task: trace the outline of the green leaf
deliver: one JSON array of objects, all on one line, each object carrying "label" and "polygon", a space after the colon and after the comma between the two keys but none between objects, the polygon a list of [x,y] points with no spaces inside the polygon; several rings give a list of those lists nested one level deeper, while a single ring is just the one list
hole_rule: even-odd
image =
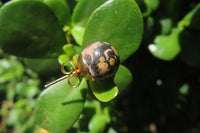
[{"label": "green leaf", "polygon": [[76,25],[77,26],[73,26],[73,29],[72,27],[71,32],[77,44],[82,45],[83,37],[85,31],[85,27],[80,26]]},{"label": "green leaf", "polygon": [[77,54],[73,56],[72,60],[72,64],[76,67],[78,67],[78,62],[79,54]]},{"label": "green leaf", "polygon": [[19,121],[21,117],[24,112],[23,113],[23,109],[19,108],[14,108],[10,110],[8,115],[7,118],[7,125],[11,126],[16,125],[14,124],[19,122],[17,121]]},{"label": "green leaf", "polygon": [[104,41],[112,44],[118,51],[120,56],[121,62],[125,60],[137,50],[140,44],[142,38],[143,28],[143,22],[141,13],[135,1],[133,0],[110,0],[105,3],[94,11],[90,17],[86,28],[83,40],[83,47],[86,47],[87,45],[92,43],[96,41]]},{"label": "green leaf", "polygon": [[16,62],[16,59],[10,60],[10,61],[5,59],[1,59],[0,62],[0,84],[7,82],[8,82],[13,79],[16,78],[21,78],[24,73],[24,69],[23,65],[18,62]]},{"label": "green leaf", "polygon": [[67,79],[65,79],[51,86],[42,92],[37,101],[35,106],[35,110],[34,114],[35,120],[42,128],[46,129],[51,132],[58,133],[65,131],[71,128],[74,123],[78,118],[80,114],[82,111],[85,100],[86,94],[87,84],[85,79],[82,79],[82,81],[79,87],[75,88],[70,87],[67,83]]},{"label": "green leaf", "polygon": [[0,12],[0,47],[6,52],[17,56],[26,57],[38,58],[45,57],[57,57],[62,50],[61,46],[66,43],[65,35],[56,17],[52,11],[51,11],[47,5],[40,1],[30,0],[19,0],[9,2],[1,7]]},{"label": "green leaf", "polygon": [[188,84],[186,83],[182,85],[179,89],[179,93],[183,95],[187,95],[189,91],[189,87],[190,88]]},{"label": "green leaf", "polygon": [[163,18],[165,19],[160,19],[160,21],[159,22],[162,28],[161,30],[161,34],[164,35],[169,34],[172,28],[172,20],[169,18]]},{"label": "green leaf", "polygon": [[122,65],[120,65],[118,70],[115,75],[114,80],[114,81],[117,86],[119,90],[119,91],[123,91],[129,86],[133,79],[132,75],[129,69]]},{"label": "green leaf", "polygon": [[97,99],[98,100],[102,102],[108,102],[116,97],[118,93],[118,89],[116,85],[114,83],[112,78],[107,78],[109,79],[101,80],[91,81],[89,82],[90,86],[90,88],[92,91],[94,95]]},{"label": "green leaf", "polygon": [[62,64],[67,61],[70,61],[70,57],[66,54],[61,54],[58,58],[60,64]]},{"label": "green leaf", "polygon": [[107,0],[91,0],[93,1],[87,0],[83,0],[79,1],[74,10],[74,12],[72,18],[72,22],[74,25],[78,25],[84,27],[85,27],[87,23],[89,18],[93,11],[105,2]]},{"label": "green leaf", "polygon": [[200,18],[200,2],[199,4],[195,6],[195,8],[190,11],[179,23],[178,26],[181,27],[187,27],[180,35],[179,40],[180,38],[181,47],[181,51],[180,56],[183,61],[184,62],[192,66],[200,67],[200,51],[199,53],[200,46],[199,44],[200,40],[200,30],[199,26]]},{"label": "green leaf", "polygon": [[[188,34],[188,30],[184,30],[185,27],[190,27],[190,29],[199,30],[199,26],[200,16],[199,17],[200,9],[200,4],[199,4],[191,11],[178,23],[178,27],[172,29],[171,34],[167,35],[159,35],[154,39],[155,44],[150,44],[149,47],[150,52],[156,57],[163,60],[171,60],[175,58],[180,51],[181,48],[181,56],[183,60],[187,63],[191,65],[198,66],[199,62],[200,62],[198,57],[200,57],[199,50],[198,52],[199,46],[197,43],[198,43],[199,33],[192,33]],[[190,44],[192,45],[187,45]]]},{"label": "green leaf", "polygon": [[55,14],[57,17],[60,23],[64,25],[70,25],[71,21],[71,18],[70,9],[66,1],[67,0],[44,0],[44,1],[50,8]]},{"label": "green leaf", "polygon": [[19,96],[25,97],[26,99],[26,97],[29,98],[33,98],[37,93],[38,95],[39,90],[38,85],[39,87],[39,80],[27,79],[25,80],[24,80],[21,82],[16,84],[15,87],[16,94]]},{"label": "green leaf", "polygon": [[158,8],[159,4],[159,0],[144,0],[144,2],[147,6],[147,8],[150,8],[152,10],[156,10]]},{"label": "green leaf", "polygon": [[82,41],[85,30],[85,27],[87,23],[90,16],[94,10],[105,2],[107,0],[80,0],[82,1],[78,2],[77,6],[75,7],[74,12],[72,18],[73,27],[71,31],[74,38],[79,45],[82,45]]},{"label": "green leaf", "polygon": [[66,44],[68,45],[64,45],[63,48],[63,49],[65,52],[69,57],[74,57],[72,56],[76,54],[76,49],[75,51],[74,45],[70,44]]},{"label": "green leaf", "polygon": [[156,10],[159,6],[159,0],[144,0],[144,2],[146,6],[146,10],[143,14],[143,16],[149,16],[153,10]]},{"label": "green leaf", "polygon": [[196,29],[200,30],[199,24],[200,20],[200,2],[199,4],[195,6],[195,8],[191,10],[187,15],[186,13],[186,16],[180,21],[178,26],[184,26],[182,27],[186,26],[191,28],[192,29]]},{"label": "green leaf", "polygon": [[173,30],[172,28],[171,34],[167,35],[160,35],[156,36],[155,41],[154,39],[155,44],[150,44],[148,47],[151,53],[156,57],[160,59],[168,61],[174,59],[180,51],[180,47],[179,36],[182,30],[182,28],[174,28]]},{"label": "green leaf", "polygon": [[103,133],[105,129],[107,122],[108,124],[107,119],[105,114],[95,114],[92,118],[89,123],[89,131],[92,133]]}]

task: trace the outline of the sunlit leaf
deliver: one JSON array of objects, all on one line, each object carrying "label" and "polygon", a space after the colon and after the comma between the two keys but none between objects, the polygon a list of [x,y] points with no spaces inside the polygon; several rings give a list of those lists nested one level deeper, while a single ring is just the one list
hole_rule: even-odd
[{"label": "sunlit leaf", "polygon": [[67,83],[67,79],[65,79],[49,87],[45,90],[43,91],[39,97],[35,106],[35,110],[34,114],[35,120],[41,127],[48,130],[48,131],[55,132],[59,133],[67,130],[72,127],[72,126],[79,116],[82,111],[83,107],[85,101],[87,84],[85,79],[83,79],[79,87],[75,88],[70,87]]},{"label": "sunlit leaf", "polygon": [[133,0],[110,0],[105,3],[95,10],[90,17],[87,24],[86,29],[83,40],[83,48],[92,43],[96,41],[104,41],[112,44],[118,51],[120,56],[121,62],[122,62],[135,52],[138,48],[140,44],[142,38],[143,28],[143,22],[141,13],[135,1]]},{"label": "sunlit leaf", "polygon": [[109,79],[102,80],[90,81],[89,84],[90,82],[90,87],[92,91],[92,92],[97,99],[102,102],[107,102],[113,99],[117,96],[118,92],[118,88],[117,87],[114,83],[112,78],[107,78]]}]

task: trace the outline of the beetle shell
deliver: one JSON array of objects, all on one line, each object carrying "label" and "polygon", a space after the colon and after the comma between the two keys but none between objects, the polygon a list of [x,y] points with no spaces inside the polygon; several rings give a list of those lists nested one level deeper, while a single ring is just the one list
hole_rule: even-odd
[{"label": "beetle shell", "polygon": [[78,70],[80,70],[80,74],[83,76],[93,80],[100,79],[102,79],[113,76],[117,70],[119,66],[120,61],[119,59],[119,55],[116,49],[111,45],[109,43],[98,41],[99,42],[95,42],[87,46],[82,52],[79,57],[78,62]]}]

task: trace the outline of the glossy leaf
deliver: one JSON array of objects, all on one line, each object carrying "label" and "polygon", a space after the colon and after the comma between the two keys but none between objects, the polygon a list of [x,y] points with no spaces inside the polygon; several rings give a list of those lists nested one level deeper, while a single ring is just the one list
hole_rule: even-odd
[{"label": "glossy leaf", "polygon": [[135,1],[133,0],[110,0],[105,3],[97,9],[94,11],[89,19],[86,29],[83,41],[83,47],[86,47],[87,45],[96,41],[104,41],[112,44],[118,51],[120,56],[121,62],[122,62],[135,52],[138,48],[140,44],[142,38],[143,28],[143,22],[141,13]]},{"label": "glossy leaf", "polygon": [[50,10],[48,6],[41,1],[29,0],[20,0],[18,1],[13,1],[9,2],[1,7],[0,12],[0,47],[6,52],[17,56],[26,57],[38,58],[45,57],[57,57],[62,50],[61,47],[66,42],[65,35],[54,13]]},{"label": "glossy leaf", "polygon": [[73,27],[71,31],[73,36],[78,44],[81,45],[82,45],[82,43],[83,35],[85,31],[85,27],[87,23],[89,18],[93,11],[105,2],[107,0],[81,0],[77,5],[75,9],[74,8],[74,12],[72,18]]},{"label": "glossy leaf", "polygon": [[119,90],[119,91],[123,91],[124,90],[129,86],[133,79],[132,75],[129,69],[122,65],[120,65],[118,70],[115,75],[114,80],[114,81],[117,86]]},{"label": "glossy leaf", "polygon": [[34,114],[35,120],[42,128],[46,129],[51,132],[59,133],[68,130],[74,123],[78,118],[80,114],[82,111],[86,95],[86,92],[87,84],[85,79],[83,79],[79,87],[75,88],[70,87],[67,83],[67,79],[65,79],[51,86],[42,92],[37,101],[35,106],[35,110]]},{"label": "glossy leaf", "polygon": [[70,9],[66,1],[67,0],[44,0],[44,1],[50,8],[55,14],[57,17],[60,23],[64,25],[70,25],[71,21],[71,18]]},{"label": "glossy leaf", "polygon": [[90,81],[89,84],[90,82],[90,87],[94,95],[99,101],[103,102],[107,102],[113,99],[117,96],[118,92],[118,88],[117,87],[114,83],[112,78],[107,78],[109,79],[102,80]]},{"label": "glossy leaf", "polygon": [[167,35],[160,35],[156,36],[156,37],[154,41],[155,44],[150,44],[148,48],[149,48],[150,52],[156,57],[160,59],[168,61],[174,59],[180,51],[179,36],[182,30],[182,27],[181,29],[179,28],[174,28],[173,30],[172,28],[171,34]]}]

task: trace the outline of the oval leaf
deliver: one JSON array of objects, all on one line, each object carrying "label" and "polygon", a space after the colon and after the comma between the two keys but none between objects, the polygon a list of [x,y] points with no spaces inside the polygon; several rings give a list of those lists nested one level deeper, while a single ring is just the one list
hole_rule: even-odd
[{"label": "oval leaf", "polygon": [[113,99],[117,96],[118,92],[118,89],[116,85],[115,87],[115,85],[112,78],[108,78],[110,79],[100,80],[92,81],[88,82],[90,83],[90,87],[94,95],[97,99],[98,100],[102,102],[107,102]]},{"label": "oval leaf", "polygon": [[59,133],[67,130],[70,129],[79,116],[82,111],[85,99],[86,93],[87,84],[85,79],[83,79],[79,87],[75,88],[70,87],[67,83],[67,79],[64,80],[59,82],[51,86],[42,92],[38,99],[36,103],[35,108],[34,116],[37,123],[43,128],[49,130],[47,131],[55,132]]},{"label": "oval leaf", "polygon": [[56,17],[52,11],[51,11],[47,5],[40,1],[30,0],[22,0],[18,1],[12,1],[2,6],[0,10],[0,47],[6,52],[17,56],[26,57],[39,57],[37,58],[46,57],[57,57],[62,50],[61,47],[66,42],[65,35]]},{"label": "oval leaf", "polygon": [[143,28],[143,22],[141,13],[135,1],[133,0],[110,0],[95,10],[92,14],[88,21],[83,40],[83,47],[86,47],[87,45],[96,41],[104,41],[112,44],[118,51],[120,56],[121,62],[122,62],[126,59],[138,49],[140,43],[142,38]]}]

